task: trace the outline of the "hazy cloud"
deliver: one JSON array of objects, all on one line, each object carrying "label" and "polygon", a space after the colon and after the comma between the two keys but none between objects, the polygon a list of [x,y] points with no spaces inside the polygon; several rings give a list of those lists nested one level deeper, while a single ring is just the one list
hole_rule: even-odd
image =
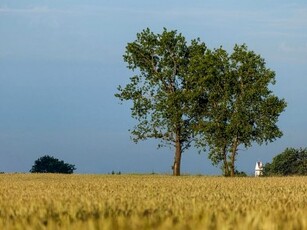
[{"label": "hazy cloud", "polygon": [[[173,155],[168,149],[157,152],[154,144],[146,142],[142,145],[135,145],[129,141],[128,129],[133,127],[134,122],[131,118],[129,106],[120,106],[114,96],[116,86],[126,81],[133,74],[126,69],[122,57],[125,45],[134,39],[137,32],[147,27],[160,34],[162,28],[176,29],[189,39],[199,37],[211,48],[222,45],[230,51],[235,43],[246,43],[250,49],[260,54],[277,74],[278,78],[274,89],[288,101],[288,108],[279,122],[286,136],[278,142],[261,148],[253,148],[241,155],[238,164],[239,169],[249,171],[260,156],[262,161],[270,160],[273,155],[290,146],[304,146],[306,137],[302,136],[307,128],[304,98],[306,98],[307,26],[307,0],[296,0],[291,2],[284,0],[243,0],[239,1],[193,0],[188,2],[184,0],[150,1],[138,0],[128,1],[92,0],[88,1],[78,0],[0,0],[0,26],[1,112],[0,151],[3,155],[0,164],[1,171],[27,171],[34,159],[44,152],[60,154],[74,160],[79,172],[106,172],[116,169],[120,164],[120,170],[127,172],[137,172],[142,167],[160,172],[169,170]],[[209,173],[217,171],[206,158],[207,154],[199,155],[192,149],[183,161],[185,171]],[[15,167],[16,159],[21,159]]]},{"label": "hazy cloud", "polygon": [[58,13],[62,13],[66,14],[68,13],[72,13],[72,11],[70,10],[54,9],[44,6],[35,6],[37,7],[29,8],[10,8],[4,7],[0,8],[0,14],[17,14],[21,15],[21,14],[25,15],[29,14],[33,15],[34,14],[43,14]]},{"label": "hazy cloud", "polygon": [[301,44],[292,44],[285,42],[283,42],[278,45],[278,49],[280,52],[280,59],[286,61],[291,62],[293,61],[299,63],[306,63],[307,59],[307,44],[306,42]]}]

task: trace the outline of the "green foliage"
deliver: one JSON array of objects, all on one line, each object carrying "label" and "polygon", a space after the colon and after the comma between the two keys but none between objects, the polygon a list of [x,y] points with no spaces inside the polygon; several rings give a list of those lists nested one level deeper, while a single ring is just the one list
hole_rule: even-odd
[{"label": "green foliage", "polygon": [[130,99],[133,103],[131,110],[132,117],[138,121],[138,123],[131,132],[135,142],[152,138],[161,140],[159,146],[171,146],[176,149],[173,170],[176,175],[180,175],[180,168],[181,154],[185,149],[189,148],[191,143],[194,139],[194,131],[193,127],[195,120],[189,110],[192,99],[191,95],[187,93],[191,85],[187,84],[190,73],[189,66],[195,56],[203,55],[206,49],[205,45],[198,40],[192,41],[191,46],[187,45],[185,38],[176,31],[167,31],[165,28],[161,34],[155,34],[148,29],[137,34],[137,38],[133,43],[128,43],[124,57],[124,61],[128,64],[128,68],[136,73],[135,75],[130,78],[130,82],[124,88],[120,86],[118,88],[119,93],[115,94],[121,101]]},{"label": "green foliage", "polygon": [[207,98],[206,106],[202,113],[202,119],[199,124],[198,129],[204,140],[200,140],[200,144],[207,143],[210,149],[209,153],[209,157],[215,165],[223,163],[222,167],[225,175],[235,176],[235,162],[239,146],[246,148],[250,147],[255,141],[259,144],[268,143],[282,136],[282,133],[276,125],[279,115],[285,109],[286,105],[285,101],[275,96],[269,88],[269,86],[275,83],[275,73],[271,70],[266,68],[264,59],[252,51],[248,50],[246,45],[239,46],[235,45],[232,55],[228,55],[226,51],[221,48],[215,50],[208,55],[202,58],[209,63],[209,68],[207,68],[207,76],[202,82],[198,82],[198,86],[204,89],[203,97]]},{"label": "green foliage", "polygon": [[75,169],[75,165],[64,163],[64,161],[61,161],[51,156],[47,155],[41,157],[35,161],[30,172],[33,173],[57,173],[72,174]]},{"label": "green foliage", "polygon": [[154,138],[161,139],[166,144],[174,144],[175,138],[179,128],[180,136],[180,141],[188,143],[191,137],[190,124],[188,119],[184,119],[185,111],[184,107],[188,100],[185,96],[184,91],[184,82],[187,74],[186,69],[188,62],[188,47],[184,37],[175,31],[167,31],[165,28],[162,34],[155,34],[148,29],[137,34],[137,38],[133,43],[128,43],[124,57],[125,62],[127,62],[128,68],[134,71],[138,70],[136,75],[130,78],[131,82],[124,87],[118,86],[119,93],[114,95],[122,100],[133,100],[132,117],[139,121],[132,131],[134,141],[144,140],[150,138]]},{"label": "green foliage", "polygon": [[264,175],[268,176],[273,175],[280,175],[284,176],[293,175],[307,175],[307,148],[302,149],[302,148],[298,149],[292,148],[287,148],[285,151],[274,157],[272,163],[267,163],[264,168]]},{"label": "green foliage", "polygon": [[241,171],[235,170],[235,176],[238,177],[247,177],[247,174],[243,171]]},{"label": "green foliage", "polygon": [[137,34],[137,39],[127,45],[124,59],[129,69],[136,73],[130,78],[130,82],[124,87],[119,86],[117,96],[121,101],[130,100],[134,103],[131,109],[132,117],[138,121],[137,125],[131,131],[135,142],[152,138],[161,140],[160,146],[170,145],[175,148],[174,175],[180,175],[181,153],[190,146],[193,141],[202,149],[209,148],[209,157],[214,165],[222,164],[224,175],[235,176],[235,162],[239,146],[247,148],[256,142],[257,144],[269,143],[282,136],[282,133],[276,124],[279,116],[286,106],[286,102],[273,94],[269,86],[275,84],[275,73],[267,67],[263,58],[252,51],[249,51],[246,45],[236,45],[230,55],[222,47],[212,50],[207,49],[206,45],[198,39],[192,40],[189,46],[184,37],[176,31],[163,30],[162,34],[155,34],[148,29]]}]

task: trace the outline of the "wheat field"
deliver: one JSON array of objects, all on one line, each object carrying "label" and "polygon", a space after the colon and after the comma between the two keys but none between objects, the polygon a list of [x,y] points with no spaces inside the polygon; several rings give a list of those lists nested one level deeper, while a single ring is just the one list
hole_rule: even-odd
[{"label": "wheat field", "polygon": [[307,177],[267,178],[232,178],[197,176],[187,176],[177,177],[162,175],[70,175],[48,174],[0,174],[0,229],[116,229],[235,229],[307,229]]}]

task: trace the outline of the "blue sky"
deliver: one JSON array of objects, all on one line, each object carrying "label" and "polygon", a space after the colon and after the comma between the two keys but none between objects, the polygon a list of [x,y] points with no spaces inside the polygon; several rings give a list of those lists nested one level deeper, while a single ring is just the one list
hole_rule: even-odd
[{"label": "blue sky", "polygon": [[[173,158],[173,150],[166,148],[156,150],[156,141],[141,142],[137,145],[132,142],[128,130],[134,123],[130,116],[129,103],[120,105],[114,94],[118,85],[127,83],[132,73],[127,70],[122,58],[126,43],[134,40],[137,32],[148,27],[159,34],[164,26],[170,30],[175,29],[182,33],[188,40],[199,37],[211,48],[222,46],[230,51],[235,43],[246,43],[248,47],[264,57],[268,67],[276,71],[277,84],[272,87],[275,94],[286,99],[289,105],[280,118],[279,125],[284,133],[283,137],[271,144],[240,151],[237,163],[238,169],[251,173],[257,160],[268,161],[287,147],[307,147],[306,99],[307,69],[307,1],[264,0],[254,1],[245,0],[199,1],[158,0],[154,1],[122,1],[40,0],[1,0],[0,5],[0,171],[13,172],[27,172],[37,158],[45,154],[49,154],[76,165],[78,173],[107,173],[113,170],[125,172],[170,172]],[[188,173],[218,174],[220,170],[212,166],[205,153],[199,155],[193,148],[183,154],[182,171]]]}]

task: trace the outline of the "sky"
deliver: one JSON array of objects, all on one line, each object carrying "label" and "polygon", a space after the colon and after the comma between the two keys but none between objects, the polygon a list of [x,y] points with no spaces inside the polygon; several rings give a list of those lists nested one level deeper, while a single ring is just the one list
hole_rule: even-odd
[{"label": "sky", "polygon": [[[117,85],[125,85],[133,74],[127,69],[122,57],[127,43],[135,40],[137,33],[148,27],[156,33],[161,33],[164,26],[169,30],[176,30],[184,35],[188,41],[198,37],[210,48],[222,46],[230,52],[235,44],[246,43],[249,48],[262,56],[266,61],[268,67],[276,72],[276,85],[271,87],[274,93],[287,101],[288,105],[284,113],[280,117],[278,125],[284,133],[283,137],[270,144],[261,146],[255,144],[249,149],[240,149],[238,154],[237,169],[249,174],[253,173],[256,161],[270,162],[272,158],[288,147],[307,147],[307,124],[306,120],[307,106],[306,100],[307,96],[307,2],[303,0],[299,1],[269,0],[189,0],[158,0],[152,1],[128,0],[82,0],[0,0],[0,172],[28,172],[37,158],[47,154],[76,165],[76,173],[109,173],[114,170],[124,173],[171,173],[174,150],[167,148],[157,149],[157,141],[152,140],[136,143],[131,140],[129,130],[135,123],[130,114],[130,103],[120,104],[115,96]],[[191,174],[220,174],[220,168],[212,166],[205,152],[200,154],[194,147],[183,153],[182,166],[182,173]]]}]

